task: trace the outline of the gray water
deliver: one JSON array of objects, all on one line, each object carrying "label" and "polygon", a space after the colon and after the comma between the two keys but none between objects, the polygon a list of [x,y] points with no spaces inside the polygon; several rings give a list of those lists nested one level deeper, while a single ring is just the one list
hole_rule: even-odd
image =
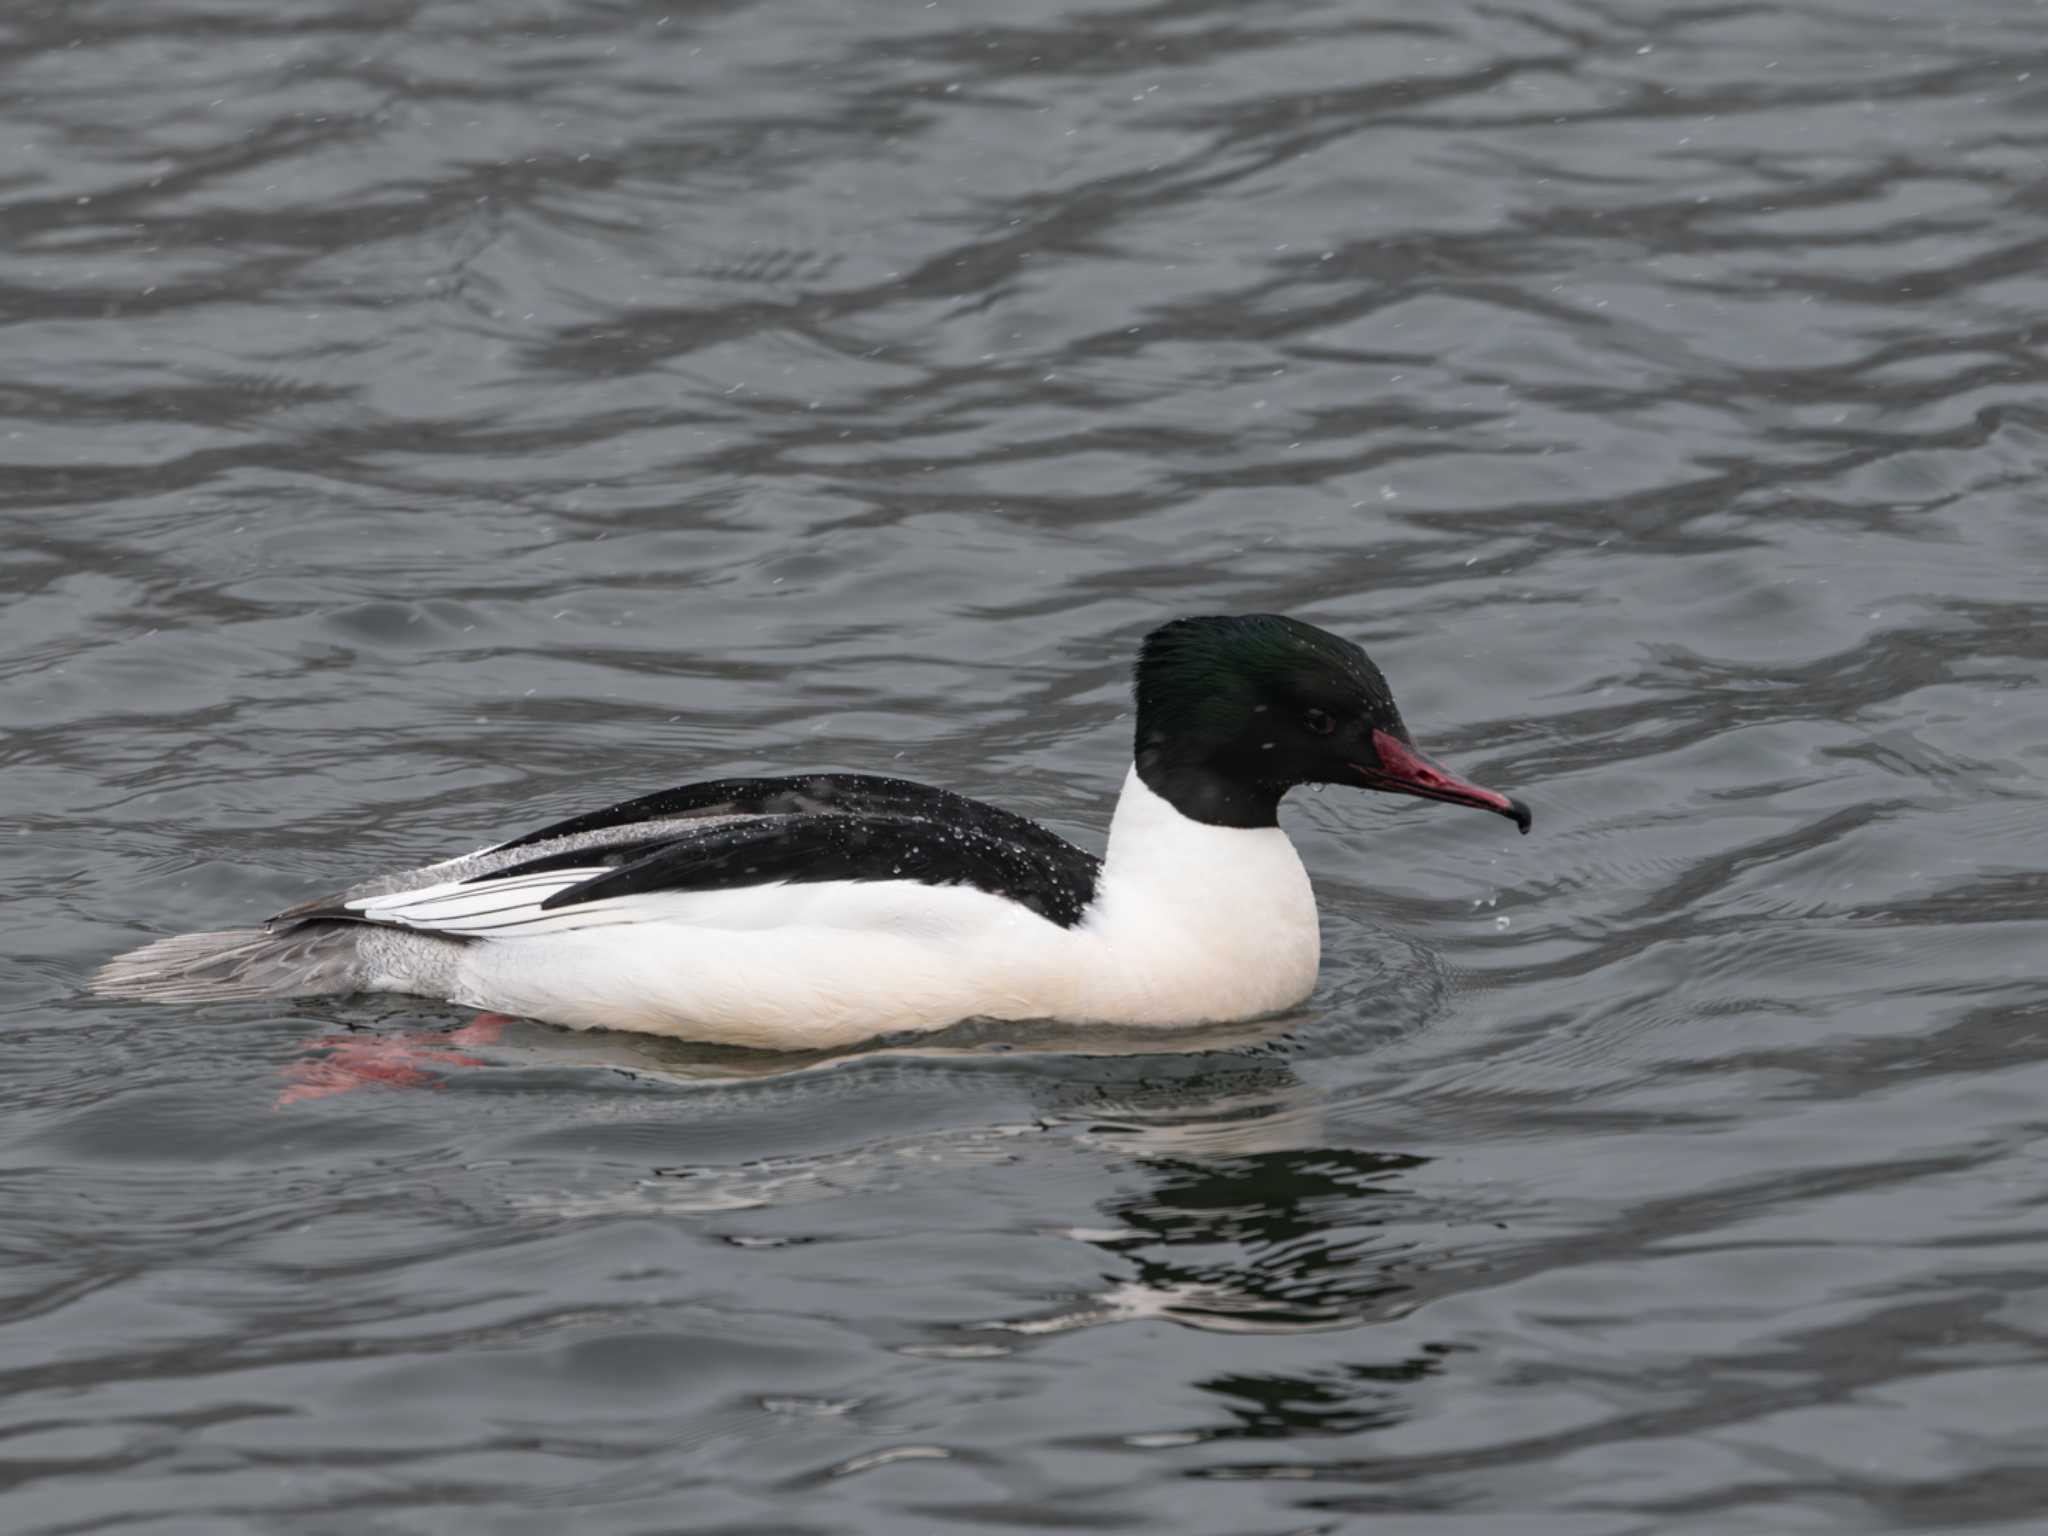
[{"label": "gray water", "polygon": [[[2032,3],[1035,4],[112,0],[10,7],[0,22],[0,397],[5,950],[0,978],[0,1529],[29,1533],[813,1532],[1546,1533],[2036,1532],[2048,1514],[2047,518],[2048,8]],[[1146,627],[1181,612],[1299,613],[1370,646],[1425,748],[1532,803],[1537,825],[1332,790],[1285,813],[1324,900],[1326,965],[1315,1000],[1272,1028],[1141,1052],[1055,1033],[790,1061],[522,1025],[473,1046],[464,1013],[396,999],[156,1010],[82,998],[92,966],[156,933],[245,924],[300,898],[631,794],[722,772],[880,769],[991,797],[1097,847],[1128,752],[1127,658]]]}]

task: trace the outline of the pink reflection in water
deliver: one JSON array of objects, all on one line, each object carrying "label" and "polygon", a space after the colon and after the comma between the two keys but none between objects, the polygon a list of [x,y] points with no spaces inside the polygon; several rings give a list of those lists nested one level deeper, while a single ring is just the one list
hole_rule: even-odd
[{"label": "pink reflection in water", "polygon": [[451,1034],[420,1032],[386,1036],[317,1036],[303,1043],[306,1049],[320,1053],[291,1063],[283,1072],[287,1084],[276,1100],[277,1107],[347,1093],[368,1085],[439,1090],[446,1086],[435,1069],[486,1066],[486,1061],[450,1046],[486,1047],[497,1043],[511,1017],[485,1012]]}]

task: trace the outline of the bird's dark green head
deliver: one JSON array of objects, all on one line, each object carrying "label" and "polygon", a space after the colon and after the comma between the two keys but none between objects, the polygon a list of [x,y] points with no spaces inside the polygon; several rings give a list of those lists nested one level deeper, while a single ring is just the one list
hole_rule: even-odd
[{"label": "bird's dark green head", "polygon": [[1207,824],[1234,827],[1276,826],[1278,801],[1300,784],[1347,784],[1478,806],[1509,817],[1526,833],[1531,815],[1522,803],[1455,778],[1416,752],[1382,673],[1359,646],[1312,625],[1276,614],[1184,618],[1170,622],[1145,637],[1136,670],[1136,763],[1141,780],[1185,815]]}]

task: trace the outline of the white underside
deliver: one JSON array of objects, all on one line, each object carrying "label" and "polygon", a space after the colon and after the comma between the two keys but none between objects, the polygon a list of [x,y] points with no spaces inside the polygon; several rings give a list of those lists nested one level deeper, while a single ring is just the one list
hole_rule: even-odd
[{"label": "white underside", "polygon": [[[1065,929],[1010,901],[974,889],[894,881],[780,884],[696,893],[655,893],[539,911],[548,896],[599,871],[571,869],[512,881],[435,885],[351,902],[370,920],[474,939],[459,954],[452,1001],[581,1027],[629,1029],[727,1043],[785,1049],[845,1044],[887,1032],[934,1029],[971,1016],[1164,1026],[1243,1019],[1290,1008],[1313,989],[1320,955],[1315,903],[1299,857],[1280,829],[1228,829],[1193,823],[1148,789],[1132,770],[1118,803],[1097,895],[1078,926]],[[406,991],[407,977],[378,977],[389,990]]]}]

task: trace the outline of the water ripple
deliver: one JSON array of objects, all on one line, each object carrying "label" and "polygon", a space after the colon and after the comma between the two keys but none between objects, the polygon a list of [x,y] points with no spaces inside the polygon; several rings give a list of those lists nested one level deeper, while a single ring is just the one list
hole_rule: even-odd
[{"label": "water ripple", "polygon": [[[9,241],[0,254],[0,673],[9,827],[0,1459],[9,1530],[491,1528],[845,1531],[1003,1527],[1334,1531],[1368,1521],[1626,1531],[2031,1528],[2042,1500],[2043,810],[2042,266],[2048,51],[2028,0],[1872,14],[1827,0],[1625,8],[1579,0],[1486,0],[1414,13],[1327,3],[994,7],[310,0],[285,8],[25,8],[0,25]],[[826,766],[904,772],[998,799],[1092,843],[1127,756],[1130,645],[1175,612],[1294,610],[1370,644],[1424,746],[1535,805],[1536,836],[1332,791],[1288,811],[1326,904],[1325,983],[1307,1009],[1265,1028],[1150,1041],[974,1031],[794,1063],[534,1029],[456,1050],[453,1016],[403,1005],[142,1013],[79,1000],[78,978],[144,931],[242,922],[309,892],[703,772]]]}]

